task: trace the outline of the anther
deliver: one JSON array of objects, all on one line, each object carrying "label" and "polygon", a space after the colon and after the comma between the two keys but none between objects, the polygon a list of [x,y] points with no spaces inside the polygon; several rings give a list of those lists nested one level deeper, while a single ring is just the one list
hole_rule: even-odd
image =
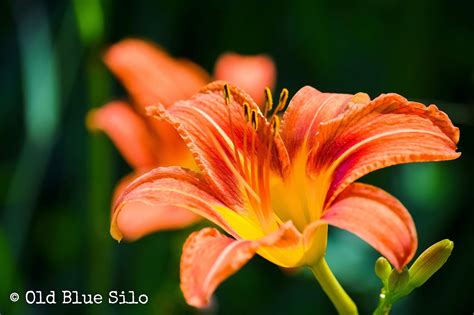
[{"label": "anther", "polygon": [[273,109],[273,100],[270,88],[268,87],[266,87],[264,91],[265,93],[266,102],[265,103],[265,117],[267,113]]},{"label": "anther", "polygon": [[248,103],[246,102],[244,102],[242,106],[243,106],[244,117],[246,122],[248,122],[250,118],[250,107]]},{"label": "anther", "polygon": [[229,85],[227,83],[225,84],[224,85],[224,96],[226,105],[230,105],[231,100],[231,96],[230,89]]},{"label": "anther", "polygon": [[258,130],[258,118],[257,111],[254,109],[251,110],[250,118],[251,124],[254,130]]},{"label": "anther", "polygon": [[270,126],[272,134],[272,135],[276,135],[278,133],[280,126],[280,121],[279,117],[275,115],[276,116],[273,116],[270,122]]},{"label": "anther", "polygon": [[279,103],[275,110],[275,113],[282,111],[285,108],[288,97],[288,91],[285,87],[281,92],[280,94]]}]

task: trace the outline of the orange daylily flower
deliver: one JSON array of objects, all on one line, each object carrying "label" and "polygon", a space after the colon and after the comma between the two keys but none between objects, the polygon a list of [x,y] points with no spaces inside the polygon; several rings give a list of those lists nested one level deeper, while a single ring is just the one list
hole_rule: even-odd
[{"label": "orange daylily flower", "polygon": [[[115,196],[137,176],[155,167],[173,165],[196,168],[190,152],[175,130],[167,122],[160,122],[145,116],[145,107],[159,102],[166,107],[171,106],[176,101],[189,98],[210,80],[209,74],[197,65],[187,60],[175,59],[158,47],[146,41],[135,39],[126,39],[112,46],[105,54],[104,60],[109,69],[121,80],[133,99],[133,107],[122,101],[113,101],[98,109],[93,110],[88,116],[88,126],[92,129],[100,129],[108,135],[129,164],[135,170],[133,174],[126,177],[117,186]],[[265,55],[249,56],[242,56],[232,53],[227,53],[217,60],[216,67],[216,77],[227,80],[242,87],[256,87],[254,97],[264,99],[264,86],[274,86],[276,73],[273,61]],[[161,223],[153,225],[154,229],[159,227],[163,229],[178,228],[189,225],[200,218],[190,211],[178,211],[168,212],[164,210],[160,213]],[[129,239],[140,237],[134,234]]]},{"label": "orange daylily flower", "polygon": [[189,210],[208,219],[223,229],[230,237],[213,228],[206,228],[190,235],[183,248],[181,263],[181,287],[188,304],[198,307],[206,307],[214,291],[221,282],[234,273],[256,254],[282,267],[316,266],[320,264],[326,267],[324,259],[329,225],[350,231],[372,246],[400,270],[412,259],[417,247],[417,236],[414,223],[407,209],[394,197],[379,188],[354,181],[374,170],[401,163],[450,160],[459,157],[456,147],[460,133],[447,116],[434,105],[427,106],[408,100],[397,94],[384,94],[372,100],[365,93],[351,94],[323,93],[309,86],[301,88],[291,100],[280,125],[278,115],[284,108],[288,93],[284,89],[276,106],[268,99],[265,110],[270,115],[263,115],[251,97],[237,87],[218,81],[208,85],[190,99],[178,102],[167,108],[161,105],[148,108],[149,114],[172,123],[192,152],[200,169],[200,173],[178,167],[161,167],[144,174],[129,185],[115,203],[111,229],[112,236],[119,240],[130,231],[144,230],[142,234],[153,232],[150,221],[161,221],[153,214],[164,209],[170,211]]}]

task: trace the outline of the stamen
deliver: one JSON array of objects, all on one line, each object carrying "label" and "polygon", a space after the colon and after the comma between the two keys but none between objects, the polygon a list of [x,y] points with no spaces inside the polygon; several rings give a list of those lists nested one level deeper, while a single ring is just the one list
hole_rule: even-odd
[{"label": "stamen", "polygon": [[248,127],[248,123],[250,119],[250,105],[246,102],[244,102],[242,106],[243,106],[243,117],[244,121],[243,136],[244,137],[243,142],[243,153],[244,167],[243,165],[244,171],[244,175],[247,179],[249,175],[249,174],[247,158],[249,155],[247,145],[248,140],[247,131]]},{"label": "stamen", "polygon": [[243,105],[243,110],[245,122],[248,122],[249,121],[250,111],[250,105],[246,102],[244,102]]},{"label": "stamen", "polygon": [[279,99],[279,103],[275,110],[274,114],[275,114],[282,111],[285,108],[288,97],[289,91],[285,88],[281,91]]},{"label": "stamen", "polygon": [[273,144],[274,140],[273,136],[278,132],[279,123],[279,119],[275,114],[268,125],[263,126],[261,132],[262,140],[259,145],[257,162],[258,164],[258,188],[255,190],[259,192],[261,200],[261,213],[259,214],[262,224],[266,229],[271,230],[272,228],[272,211],[270,193],[270,183],[269,185]]},{"label": "stamen", "polygon": [[271,91],[267,86],[264,91],[266,99],[265,106],[264,116],[266,117],[269,111],[270,112],[273,108],[273,100],[272,96]]},{"label": "stamen", "polygon": [[229,124],[231,140],[233,145],[234,151],[235,164],[236,164],[239,171],[242,172],[242,166],[238,148],[237,145],[232,118],[230,106],[231,104],[231,93],[229,85],[226,83],[223,88],[224,92],[224,97],[227,109]]},{"label": "stamen", "polygon": [[209,137],[212,142],[213,146],[216,150],[219,155],[226,165],[236,178],[244,187],[247,191],[256,201],[260,203],[260,198],[245,179],[242,177],[241,173],[237,170],[228,157],[228,155],[226,154],[224,149],[217,139],[214,137]]},{"label": "stamen", "polygon": [[[235,141],[229,139],[227,135],[217,124],[213,123],[212,119],[198,108],[193,108],[195,110],[211,123],[210,125],[204,124],[204,128],[207,128],[203,132],[209,135],[209,139],[212,144],[211,146],[216,149],[216,152],[220,158],[226,165],[235,177],[239,183],[241,183],[247,192],[248,196],[251,197],[251,200],[254,204],[254,200],[260,204],[260,198],[258,195],[248,182],[242,175],[241,165],[240,162]],[[227,146],[223,146],[215,135],[216,131],[219,135],[219,137],[222,137],[227,144]],[[237,154],[235,158],[237,159],[235,164],[231,161],[230,156],[232,155],[232,151]],[[231,138],[234,138],[234,133],[232,130],[231,135]],[[231,125],[231,130],[232,128],[232,121],[230,121]]]},{"label": "stamen", "polygon": [[228,84],[226,84],[228,83],[224,84],[224,96],[226,105],[228,105],[229,106],[231,101],[231,97],[230,88]]},{"label": "stamen", "polygon": [[233,101],[230,86],[224,83],[223,90],[225,102],[227,106],[230,132],[230,142],[232,142],[233,148],[229,153],[234,153],[235,163],[231,160],[231,156],[228,156],[226,151],[216,139],[211,138],[217,152],[227,166],[242,185],[245,191],[250,205],[254,210],[253,212],[261,223],[265,230],[271,231],[275,228],[271,203],[269,184],[274,136],[279,133],[280,123],[279,117],[275,114],[284,109],[288,96],[288,90],[285,89],[281,92],[278,106],[274,109],[272,94],[269,88],[265,88],[266,103],[265,104],[265,118],[269,111],[273,110],[272,116],[269,122],[265,119],[262,126],[260,119],[260,112],[250,106],[248,102],[243,102],[241,116],[244,121],[243,130],[243,141],[241,149],[237,147],[235,131],[232,120],[231,110],[231,106],[235,106],[235,101]]},{"label": "stamen", "polygon": [[[256,172],[257,164],[256,162],[257,154],[255,151],[256,132],[251,132],[251,136],[250,153],[249,155],[250,159],[250,175],[251,185],[252,187],[256,187]],[[253,112],[252,110],[250,119],[250,123],[253,129],[256,129],[253,124],[252,122]],[[258,127],[258,122],[257,125]]]},{"label": "stamen", "polygon": [[256,110],[254,109],[251,110],[250,120],[252,127],[255,131],[257,131],[259,126],[258,119],[258,114]]},{"label": "stamen", "polygon": [[[243,113],[245,117],[244,131],[243,136],[244,136],[243,143],[243,176],[252,188],[252,192],[256,192],[255,180],[253,175],[255,164],[254,160],[255,140],[255,132],[252,131],[250,134],[251,138],[251,147],[249,148],[249,139],[248,129],[250,122],[252,116],[249,104],[246,102],[244,102],[243,107]],[[260,207],[261,201],[260,197],[256,198],[247,191],[248,200],[255,214],[258,216],[258,210]]]},{"label": "stamen", "polygon": [[272,135],[275,136],[278,132],[280,128],[280,121],[279,117],[275,115],[271,118],[270,125]]}]

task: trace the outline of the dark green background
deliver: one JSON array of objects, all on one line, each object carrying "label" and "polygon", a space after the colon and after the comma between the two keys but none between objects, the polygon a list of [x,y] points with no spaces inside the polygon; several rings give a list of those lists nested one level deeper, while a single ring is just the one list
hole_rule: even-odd
[{"label": "dark green background", "polygon": [[[110,44],[132,35],[156,41],[175,55],[191,59],[211,71],[218,55],[229,50],[250,54],[265,52],[274,57],[278,70],[278,88],[287,87],[293,95],[300,86],[309,84],[323,91],[352,93],[363,91],[374,97],[383,92],[397,92],[410,99],[438,104],[461,129],[460,158],[456,161],[399,166],[375,172],[361,180],[378,185],[398,197],[411,212],[417,225],[420,251],[444,237],[454,241],[455,249],[446,266],[426,284],[396,306],[392,314],[470,314],[474,311],[473,292],[473,190],[474,18],[474,2],[432,0],[414,1],[313,1],[297,0],[289,2],[231,1],[102,1],[98,0],[56,1],[3,0],[0,5],[0,125],[1,137],[0,178],[0,314],[180,314],[197,312],[185,304],[178,285],[179,258],[182,244],[193,227],[184,231],[159,233],[134,243],[117,244],[109,235],[109,205],[114,183],[130,170],[105,135],[90,135],[85,128],[84,119],[88,110],[115,98],[126,98],[126,93],[102,64],[101,54]],[[255,258],[217,290],[215,308],[207,313],[230,314],[334,314],[334,309],[310,274],[302,271],[288,274],[260,258]],[[376,305],[379,283],[372,270],[377,254],[369,246],[350,234],[332,229],[330,233],[328,260],[334,272],[359,306],[361,314],[369,314]],[[106,294],[111,290],[131,290],[149,295],[151,301],[145,306],[27,306],[23,299],[14,305],[8,298],[12,291],[40,290],[45,291],[63,289]]]}]

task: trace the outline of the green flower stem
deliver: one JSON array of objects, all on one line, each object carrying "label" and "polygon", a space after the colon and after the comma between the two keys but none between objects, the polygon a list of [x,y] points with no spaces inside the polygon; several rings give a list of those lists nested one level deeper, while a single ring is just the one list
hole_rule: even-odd
[{"label": "green flower stem", "polygon": [[318,282],[319,282],[322,288],[334,305],[340,315],[353,315],[358,314],[357,308],[355,304],[352,300],[344,290],[335,277],[324,258],[323,258],[316,263],[315,265],[309,266]]},{"label": "green flower stem", "polygon": [[392,303],[389,298],[386,297],[385,291],[383,288],[382,290],[379,297],[379,301],[378,305],[373,314],[376,315],[388,315],[392,307]]}]

